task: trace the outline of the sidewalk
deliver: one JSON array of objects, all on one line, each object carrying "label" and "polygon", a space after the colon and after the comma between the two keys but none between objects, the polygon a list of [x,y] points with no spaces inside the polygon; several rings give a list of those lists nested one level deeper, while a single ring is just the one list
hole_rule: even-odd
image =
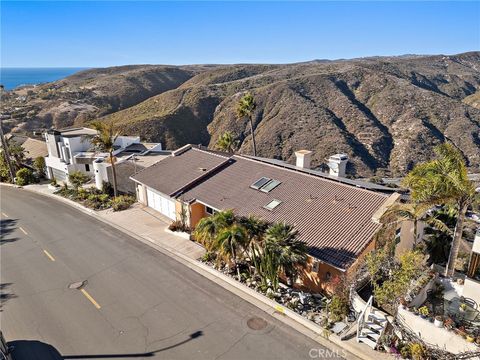
[{"label": "sidewalk", "polygon": [[182,253],[192,259],[197,260],[203,256],[205,252],[204,248],[195,242],[188,240],[165,231],[171,221],[162,215],[139,203],[135,203],[130,209],[122,211],[116,212],[110,209],[96,212],[97,215],[107,221],[117,225],[119,227],[125,228],[134,233],[170,251],[174,251]]},{"label": "sidewalk", "polygon": [[138,203],[134,204],[130,209],[114,213],[111,209],[99,211],[89,209],[71,200],[53,194],[54,190],[49,189],[47,185],[27,185],[24,189],[46,195],[68,204],[124,232],[142,242],[175,259],[191,269],[259,308],[279,320],[334,352],[348,359],[362,359],[391,360],[394,356],[372,350],[367,345],[357,342],[355,336],[349,340],[341,341],[339,336],[333,334],[326,338],[322,328],[289,309],[282,306],[246,286],[198,261],[197,260],[206,252],[201,246],[191,241],[164,231],[170,221],[159,213]]}]

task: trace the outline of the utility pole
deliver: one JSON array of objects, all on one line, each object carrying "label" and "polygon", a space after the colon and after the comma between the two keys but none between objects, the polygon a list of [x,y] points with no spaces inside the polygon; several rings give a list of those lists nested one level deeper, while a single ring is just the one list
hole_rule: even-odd
[{"label": "utility pole", "polygon": [[[3,117],[3,113],[1,114],[0,115],[0,132],[1,142],[4,152],[5,159],[8,167],[12,183],[16,182],[15,181],[15,176],[13,168],[11,162],[10,152],[9,151],[8,144],[4,135],[2,124]],[[4,89],[1,85],[0,92],[0,105]]]}]

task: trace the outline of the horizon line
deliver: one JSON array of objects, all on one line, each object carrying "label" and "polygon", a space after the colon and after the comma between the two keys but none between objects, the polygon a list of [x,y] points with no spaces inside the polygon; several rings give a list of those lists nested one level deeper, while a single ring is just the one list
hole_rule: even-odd
[{"label": "horizon line", "polygon": [[0,69],[34,69],[63,68],[67,69],[72,68],[86,68],[84,69],[130,66],[145,66],[149,65],[156,66],[184,66],[227,65],[282,65],[304,63],[319,61],[343,61],[367,59],[378,58],[385,58],[418,57],[441,56],[452,56],[480,52],[480,50],[470,50],[457,53],[446,54],[446,53],[417,54],[413,53],[407,53],[395,55],[372,55],[348,58],[318,58],[314,59],[288,62],[241,62],[199,63],[179,63],[175,64],[161,63],[132,63],[116,65],[97,65],[63,66],[0,66]]}]

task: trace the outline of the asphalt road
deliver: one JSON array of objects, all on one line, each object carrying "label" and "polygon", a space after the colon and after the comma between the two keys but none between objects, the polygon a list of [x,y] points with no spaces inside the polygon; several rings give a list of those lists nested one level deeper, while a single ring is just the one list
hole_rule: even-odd
[{"label": "asphalt road", "polygon": [[[20,189],[1,186],[1,289],[2,293],[1,326],[4,336],[15,345],[14,360],[59,359],[123,359],[127,358],[184,359],[308,359],[332,356],[326,349],[207,279],[167,256],[59,201]],[[259,330],[251,329],[246,322],[255,316],[266,320],[266,327]],[[88,281],[82,289],[68,289],[70,283]]]}]

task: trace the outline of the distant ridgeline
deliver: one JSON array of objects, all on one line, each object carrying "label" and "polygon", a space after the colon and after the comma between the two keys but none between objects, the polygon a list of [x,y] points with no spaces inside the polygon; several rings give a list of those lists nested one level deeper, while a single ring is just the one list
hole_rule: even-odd
[{"label": "distant ridgeline", "polygon": [[480,77],[480,52],[473,52],[450,56],[421,56],[381,57],[336,61],[319,61],[282,65],[202,65],[180,66],[141,65],[85,70],[58,81],[26,90],[7,92],[3,95],[2,111],[8,118],[3,123],[6,130],[27,131],[40,128],[78,126],[94,118],[116,121],[126,134],[140,134],[145,140],[161,142],[170,150],[188,143],[201,144],[214,148],[219,136],[229,130],[239,142],[239,152],[251,155],[252,141],[248,120],[237,118],[235,110],[241,94],[249,90],[255,98],[256,106],[253,118],[258,156],[294,161],[294,151],[301,149],[313,150],[312,167],[323,166],[330,154],[343,153],[348,155],[347,175],[368,176],[388,174],[394,176],[404,174],[417,162],[431,158],[434,145],[448,139],[463,151],[474,172],[480,165]]}]

